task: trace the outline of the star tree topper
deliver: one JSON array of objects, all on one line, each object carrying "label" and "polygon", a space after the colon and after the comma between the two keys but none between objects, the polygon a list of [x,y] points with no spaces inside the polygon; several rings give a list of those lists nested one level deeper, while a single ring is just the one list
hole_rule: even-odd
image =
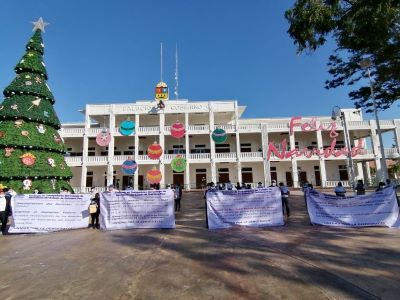
[{"label": "star tree topper", "polygon": [[32,22],[34,26],[33,31],[34,31],[38,29],[42,31],[43,32],[45,32],[44,28],[46,28],[44,27],[50,24],[45,22],[44,22],[41,16],[36,22]]}]

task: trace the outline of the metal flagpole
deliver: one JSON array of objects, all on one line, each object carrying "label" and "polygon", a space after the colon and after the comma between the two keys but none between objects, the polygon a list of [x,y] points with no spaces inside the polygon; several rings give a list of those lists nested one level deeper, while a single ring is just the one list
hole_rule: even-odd
[{"label": "metal flagpole", "polygon": [[160,69],[160,73],[161,81],[163,81],[163,44],[161,41],[160,46],[160,62],[161,60]]},{"label": "metal flagpole", "polygon": [[178,80],[178,47],[176,42],[176,51],[175,55],[176,63],[175,69],[176,67],[175,74],[175,89],[174,93],[175,95],[175,99],[179,99],[179,94],[178,89],[179,85]]}]

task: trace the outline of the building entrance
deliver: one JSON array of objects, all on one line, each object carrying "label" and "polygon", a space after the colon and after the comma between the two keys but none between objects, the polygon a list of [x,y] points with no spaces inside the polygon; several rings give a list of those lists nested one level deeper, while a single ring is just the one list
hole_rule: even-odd
[{"label": "building entrance", "polygon": [[174,185],[179,184],[182,188],[184,185],[184,174],[182,173],[174,173],[173,176],[173,183]]}]

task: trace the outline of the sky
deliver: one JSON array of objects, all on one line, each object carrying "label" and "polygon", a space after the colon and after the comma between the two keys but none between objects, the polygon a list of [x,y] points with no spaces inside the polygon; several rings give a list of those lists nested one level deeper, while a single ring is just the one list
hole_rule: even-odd
[{"label": "sky", "polygon": [[[284,12],[293,5],[294,1],[234,0],[142,0],[138,1],[120,0],[73,0],[65,1],[43,0],[0,0],[0,34],[2,40],[0,51],[0,90],[4,89],[15,77],[14,68],[25,52],[25,46],[32,34],[32,22],[41,17],[50,24],[43,35],[45,50],[44,58],[49,76],[48,83],[56,99],[56,110],[62,123],[84,121],[83,115],[77,111],[87,104],[112,103],[127,103],[145,99],[154,99],[154,87],[160,80],[160,42],[163,41],[164,57],[164,81],[169,85],[172,99],[174,86],[175,58],[175,44],[179,49],[179,93],[181,98],[193,101],[224,100],[238,100],[239,104],[247,107],[243,118],[262,118],[330,115],[334,104],[346,109],[354,104],[347,96],[348,87],[328,91],[324,87],[324,82],[328,77],[326,62],[335,44],[330,43],[311,55],[296,55],[296,48],[286,32],[289,26],[284,17]],[[379,114],[381,119],[400,118],[400,110],[398,102],[390,109]],[[366,119],[374,118],[372,114],[363,114]]]}]

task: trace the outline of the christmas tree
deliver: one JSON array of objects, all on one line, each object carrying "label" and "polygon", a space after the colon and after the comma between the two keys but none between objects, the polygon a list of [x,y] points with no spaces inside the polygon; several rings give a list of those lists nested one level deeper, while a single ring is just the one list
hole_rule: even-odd
[{"label": "christmas tree", "polygon": [[64,161],[65,146],[58,132],[61,126],[53,107],[55,100],[46,82],[48,78],[45,65],[43,61],[44,47],[42,40],[42,32],[47,24],[41,18],[36,22],[32,22],[35,26],[33,35],[26,46],[26,52],[15,68],[16,77],[5,89],[3,93],[5,97],[0,107],[0,184],[10,187],[19,193],[33,193],[35,189],[43,193],[58,193],[62,190],[72,191],[68,181],[72,176],[72,172]]}]

